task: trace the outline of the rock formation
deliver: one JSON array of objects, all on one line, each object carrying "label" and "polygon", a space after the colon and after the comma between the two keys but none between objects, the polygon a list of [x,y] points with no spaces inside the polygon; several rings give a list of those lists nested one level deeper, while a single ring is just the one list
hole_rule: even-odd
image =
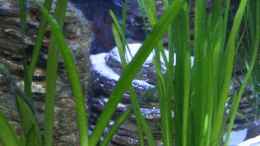
[{"label": "rock formation", "polygon": [[[8,76],[0,73],[0,110],[8,117],[10,121],[17,129],[19,132],[19,117],[17,111],[16,112],[15,99],[16,94],[9,89],[14,89],[16,85],[18,89],[23,89],[23,74],[24,70],[23,65],[23,61],[25,57],[30,58],[37,34],[37,30],[39,25],[39,8],[36,3],[40,1],[28,0],[28,20],[27,24],[28,28],[25,35],[22,33],[20,28],[21,24],[19,18],[18,0],[0,0],[0,66],[5,65],[11,73]],[[62,59],[60,59],[58,73],[56,105],[55,106],[55,122],[54,132],[55,146],[76,146],[78,143],[78,130],[76,126],[74,104],[74,100],[71,94],[70,85],[67,79],[65,70],[64,69]],[[69,4],[65,19],[64,32],[67,41],[74,54],[81,77],[82,85],[87,88],[88,78],[88,55],[89,45],[91,41],[91,35],[89,23],[84,17],[82,13],[75,8],[72,4]],[[45,71],[46,64],[48,45],[50,34],[49,30],[48,30],[45,37],[39,61],[33,80],[33,103],[36,108],[36,116],[42,128],[43,125],[43,118],[44,106],[46,70]]]}]

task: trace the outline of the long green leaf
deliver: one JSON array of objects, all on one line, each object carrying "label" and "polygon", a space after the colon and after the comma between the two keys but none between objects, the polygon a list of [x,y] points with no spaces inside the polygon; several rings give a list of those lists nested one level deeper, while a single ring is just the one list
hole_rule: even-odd
[{"label": "long green leaf", "polygon": [[16,101],[17,109],[18,109],[21,121],[21,123],[24,133],[26,146],[36,146],[34,145],[42,146],[42,142],[40,130],[37,124],[36,116],[35,115],[31,109],[23,99],[24,98],[22,98],[18,96],[16,99]]},{"label": "long green leaf", "polygon": [[253,54],[250,66],[248,70],[246,75],[245,76],[244,80],[238,92],[234,97],[231,107],[230,113],[229,114],[228,125],[227,132],[227,136],[225,140],[225,146],[228,146],[230,135],[230,134],[232,130],[233,126],[237,111],[239,107],[240,100],[245,90],[246,86],[248,83],[253,71],[256,61],[258,50],[257,45],[256,43],[253,52]]},{"label": "long green leaf", "polygon": [[[227,60],[225,65],[224,68],[224,73],[225,75],[223,81],[222,87],[220,91],[220,99],[218,105],[221,106],[216,112],[216,119],[220,120],[216,123],[215,124],[213,128],[213,131],[217,134],[221,133],[221,131],[223,124],[224,107],[228,94],[231,76],[232,74],[234,60],[236,43],[235,43],[240,26],[247,4],[247,0],[242,0],[240,3],[238,10],[235,16],[232,28],[228,38],[227,46],[225,52],[224,56]],[[218,135],[214,135],[216,136],[212,139],[219,140],[222,138]]]},{"label": "long green leaf", "polygon": [[18,0],[19,6],[19,12],[21,24],[22,31],[24,34],[26,30],[27,16],[27,7],[26,9],[27,0]]},{"label": "long green leaf", "polygon": [[[22,35],[24,36],[26,34],[27,24],[27,0],[18,0],[19,6],[19,12],[20,20]],[[28,59],[25,51],[24,50],[23,54],[25,57],[24,61],[23,59],[24,75],[24,81],[25,87],[24,85],[24,90],[27,95],[27,96],[31,96],[31,87],[29,87],[30,82],[28,76],[27,77],[28,71],[28,67],[27,63]]]},{"label": "long green leaf", "polygon": [[[229,146],[228,145],[231,131],[233,127],[233,126],[237,111],[239,107],[240,100],[248,83],[253,71],[255,66],[258,66],[256,65],[257,61],[257,58],[259,55],[260,34],[260,10],[258,9],[256,9],[255,14],[255,22],[253,26],[250,26],[253,28],[249,28],[255,30],[253,33],[255,35],[253,35],[251,43],[252,43],[253,49],[251,62],[248,70],[245,76],[242,84],[238,92],[234,97],[229,115],[228,119],[227,134],[225,141],[225,146]],[[260,7],[260,2],[258,1],[259,2],[255,2],[255,4],[256,8]],[[251,20],[250,20],[248,21],[253,21]]]},{"label": "long green leaf", "polygon": [[187,3],[185,3],[185,5],[178,16],[178,20],[175,25],[174,28],[176,34],[179,34],[178,38],[175,38],[174,45],[176,49],[176,72],[175,76],[176,80],[176,95],[175,93],[176,108],[175,112],[176,118],[176,133],[179,133],[180,136],[177,136],[176,143],[176,145],[187,146],[188,146],[189,135],[188,134],[190,111],[189,112],[190,102],[190,84],[191,70],[190,72],[191,67],[190,62],[191,62],[190,57],[191,50],[190,49],[189,43],[188,43],[190,38],[189,37],[189,13]]},{"label": "long green leaf", "polygon": [[146,59],[152,51],[154,46],[158,44],[168,27],[172,22],[178,13],[181,6],[181,2],[178,0],[176,0],[165,12],[158,23],[154,26],[153,30],[151,33],[144,42],[142,46],[137,53],[133,59],[125,69],[122,74],[119,80],[110,97],[110,99],[104,109],[105,112],[102,113],[100,117],[93,133],[90,138],[90,145],[96,145],[100,138],[109,120],[116,109],[117,105],[121,100],[121,96],[130,86],[131,82],[136,74],[139,70]]},{"label": "long green leaf", "polygon": [[16,134],[15,133],[15,132],[9,124],[7,120],[4,115],[0,112],[0,130],[1,128],[0,137],[0,142],[2,142],[4,146],[19,146]]},{"label": "long green leaf", "polygon": [[[148,145],[153,146],[155,146],[155,142],[153,137],[152,134],[151,130],[145,120],[141,113],[140,106],[137,99],[137,96],[133,87],[130,87],[130,96],[131,102],[133,106],[133,110],[135,115],[136,115],[136,118],[138,130],[140,141],[140,145],[143,146],[144,144],[144,136],[143,134],[147,135],[148,139]],[[120,27],[118,22],[113,13],[111,13],[114,23],[113,26],[113,31],[114,37],[116,41],[117,46],[119,50],[120,58],[121,61],[124,69],[127,65],[126,51],[130,51],[125,49],[125,45],[127,48],[128,44],[127,46],[125,39],[126,40],[123,33],[120,33],[122,29]],[[131,54],[130,52],[128,53]]]},{"label": "long green leaf", "polygon": [[[158,49],[155,50],[155,55],[154,62],[156,69],[157,83],[157,87],[160,99],[161,123],[162,136],[162,140],[165,146],[169,146],[173,145],[173,134],[172,129],[173,125],[172,112],[172,108],[171,104],[172,98],[172,91],[167,87],[172,87],[173,75],[173,71],[172,73],[173,67],[173,46],[170,49],[170,53],[172,53],[172,54],[169,54],[169,63],[168,61],[163,48],[162,42],[161,40],[158,44]],[[146,14],[150,23],[152,27],[156,24],[157,20],[156,15],[157,15],[156,8],[156,1],[152,0],[144,0],[142,1],[146,4],[145,5]],[[161,55],[165,64],[170,64],[167,69],[166,78],[161,71],[162,66],[161,65]],[[165,8],[167,8],[169,4],[166,0],[163,2],[167,4],[165,4]],[[170,46],[171,45],[173,43],[169,42]],[[166,82],[166,79],[170,79],[168,80]],[[172,75],[171,77],[169,76]]]},{"label": "long green leaf", "polygon": [[[45,31],[47,27],[47,23],[45,18],[42,16],[41,16],[39,29],[38,29],[36,41],[34,46],[33,51],[32,59],[29,66],[27,70],[26,79],[27,77],[27,83],[25,83],[25,87],[27,95],[30,97],[32,96],[32,88],[31,90],[33,74],[35,70],[40,54],[40,51],[44,37]],[[45,0],[44,2],[44,6],[47,10],[49,12],[51,8],[52,2],[52,0]]]},{"label": "long green leaf", "polygon": [[85,99],[82,88],[80,85],[80,80],[73,56],[71,50],[66,43],[61,29],[56,21],[52,16],[48,14],[47,10],[43,8],[41,8],[41,10],[45,18],[47,19],[51,26],[52,33],[54,33],[55,39],[60,52],[64,60],[65,66],[65,68],[68,74],[68,77],[72,87],[72,92],[75,99],[77,119],[77,123],[80,133],[80,145],[83,146],[88,146],[88,128],[87,114],[85,110],[85,103],[86,105]]},{"label": "long green leaf", "polygon": [[122,124],[130,117],[131,113],[130,107],[129,109],[126,110],[128,111],[126,111],[117,119],[107,135],[106,136],[100,145],[101,146],[107,146],[112,139],[113,137],[116,133]]},{"label": "long green leaf", "polygon": [[[56,43],[55,36],[55,32],[52,32],[50,43],[48,51],[47,72],[47,82],[46,95],[45,102],[44,125],[45,128],[44,133],[44,142],[45,146],[52,146],[53,144],[53,136],[54,116],[54,107],[56,92],[56,86],[57,74],[58,64],[59,52],[58,47],[59,47]],[[62,29],[63,25],[66,11],[67,7],[67,0],[58,0],[56,6],[56,8],[54,16],[55,17],[57,22]]]}]

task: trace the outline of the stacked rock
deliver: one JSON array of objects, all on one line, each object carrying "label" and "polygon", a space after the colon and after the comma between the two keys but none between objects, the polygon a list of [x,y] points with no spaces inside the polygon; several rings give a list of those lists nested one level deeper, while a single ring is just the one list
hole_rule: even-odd
[{"label": "stacked rock", "polygon": [[[19,15],[18,1],[14,0],[0,0],[0,65],[1,69],[0,76],[0,111],[4,113],[9,120],[16,128],[19,133],[19,126],[20,128],[19,116],[16,109],[15,99],[17,93],[15,92],[16,88],[21,91],[23,90],[23,74],[24,70],[23,65],[25,59],[30,60],[36,38],[39,25],[40,14],[38,4],[40,1],[28,0],[28,10],[27,28],[26,33],[22,33]],[[62,59],[60,59],[57,84],[57,93],[55,107],[54,146],[74,146],[79,144],[78,131],[75,120],[74,99],[72,96],[69,82],[68,82],[64,68]],[[73,53],[81,76],[81,80],[85,87],[87,87],[88,73],[88,52],[91,39],[91,34],[89,24],[81,13],[73,5],[69,4],[66,14],[64,28],[63,28],[66,40]],[[32,87],[33,93],[33,104],[35,108],[37,119],[40,123],[40,127],[42,128],[44,115],[44,100],[46,89],[46,72],[45,68],[46,66],[47,52],[49,44],[50,34],[48,27],[42,48],[39,62],[33,78],[33,83]]]},{"label": "stacked rock", "polygon": [[[111,93],[116,84],[119,79],[122,72],[122,67],[119,53],[117,46],[110,51],[111,52],[105,53],[101,53],[90,56],[91,70],[91,78],[90,85],[89,89],[91,89],[90,107],[91,113],[90,123],[92,124],[92,128],[94,127],[99,116],[108,100]],[[135,90],[141,109],[142,114],[149,124],[156,139],[159,144],[160,138],[160,119],[159,100],[156,87],[156,78],[155,67],[153,63],[153,59],[155,52],[152,52],[146,60],[143,65],[136,77],[132,82],[132,86]],[[113,138],[112,143],[116,145],[125,146],[133,146],[138,145],[138,139],[137,128],[135,118],[133,114],[121,127],[118,132]],[[131,103],[130,96],[128,92],[123,94],[123,98],[116,111],[115,116],[116,117],[127,109]],[[132,44],[128,44],[129,49],[126,52],[126,58],[129,63],[142,45],[138,43],[134,43]],[[162,69],[165,69],[164,61],[161,58]],[[169,54],[167,50],[165,50],[165,54]],[[113,124],[114,120],[110,122]],[[175,59],[173,63],[175,65]]]},{"label": "stacked rock", "polygon": [[[97,119],[109,98],[110,95],[118,80],[119,80],[122,69],[121,63],[117,48],[113,48],[109,53],[102,53],[90,56],[91,70],[91,79],[90,83],[92,99],[89,99],[91,103],[90,107],[91,113],[91,119],[90,123],[92,123],[94,128]],[[153,133],[159,141],[160,136],[159,119],[160,119],[159,100],[156,90],[156,76],[154,70],[154,66],[152,62],[153,58],[153,52],[145,62],[141,70],[136,77],[132,82],[132,86],[135,90],[141,107],[141,111],[144,117],[150,125],[152,129]],[[132,115],[121,127],[118,132],[114,137],[112,141],[115,145],[130,146],[134,145],[138,145],[138,137],[136,124],[135,117]],[[123,94],[123,99],[119,105],[116,111],[115,116],[120,114],[125,111],[131,103],[130,96],[128,92]],[[126,57],[129,62],[138,50],[141,44],[129,44],[129,48],[130,52],[126,53]],[[110,122],[113,124],[113,121]]]}]

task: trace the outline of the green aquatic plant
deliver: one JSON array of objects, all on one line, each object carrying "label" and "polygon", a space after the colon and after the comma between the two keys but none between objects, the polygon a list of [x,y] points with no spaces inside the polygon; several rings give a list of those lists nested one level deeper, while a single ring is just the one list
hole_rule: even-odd
[{"label": "green aquatic plant", "polygon": [[[241,1],[238,9],[233,21],[233,24],[229,33],[227,33],[228,27],[228,20],[230,9],[230,1],[214,1],[212,8],[208,14],[206,8],[206,2],[202,0],[195,1],[195,20],[190,18],[190,7],[189,3],[185,2],[176,19],[178,20],[169,27],[168,38],[168,44],[169,56],[166,57],[162,50],[160,42],[154,45],[156,54],[154,64],[155,62],[157,77],[157,87],[159,92],[161,116],[161,121],[163,144],[169,146],[175,145],[182,146],[196,145],[201,146],[209,145],[214,146],[218,146],[224,143],[228,145],[229,135],[233,126],[234,119],[237,111],[240,99],[254,67],[256,59],[259,44],[253,47],[253,56],[249,65],[249,68],[239,91],[233,96],[232,101],[231,109],[227,118],[224,119],[225,105],[229,98],[228,93],[232,75],[234,60],[236,53],[236,47],[238,47],[237,39],[239,35],[238,31],[247,5],[247,0]],[[143,0],[140,7],[144,9],[151,26],[155,25],[157,20],[155,6],[155,1],[151,0]],[[160,64],[163,57],[163,62],[167,62],[167,69],[166,73],[162,73]],[[191,40],[191,20],[193,20],[195,25],[194,36],[195,40]],[[165,9],[173,1],[164,1]],[[117,43],[120,52],[124,52],[119,48],[128,44]],[[191,65],[191,58],[194,57],[194,66]],[[175,59],[176,59],[176,66],[172,65]],[[195,47],[194,50],[190,49],[192,45]],[[192,52],[194,52],[194,56],[191,56]],[[170,115],[174,111],[174,116]],[[227,133],[224,139],[222,137]],[[252,40],[260,40],[256,38]],[[174,56],[176,52],[176,58]],[[124,56],[122,53],[120,56]]]},{"label": "green aquatic plant", "polygon": [[[20,0],[18,1],[19,5],[19,14],[21,27],[21,31],[23,36],[26,34],[27,28],[27,0]],[[28,76],[29,78],[28,73],[29,75],[28,67],[29,67],[27,63],[28,61],[26,52],[24,50],[23,54],[25,57],[24,61],[23,59],[24,75],[24,90],[26,94],[26,96],[31,96],[30,77],[29,79]]]},{"label": "green aquatic plant", "polygon": [[35,114],[33,108],[30,104],[29,100],[27,99],[25,95],[16,84],[15,82],[15,78],[11,75],[7,67],[1,64],[0,69],[0,73],[6,76],[6,80],[10,82],[6,85],[13,89],[12,90],[11,92],[16,94],[16,104],[17,108],[20,118],[20,123],[23,130],[22,130],[19,135],[14,132],[14,128],[7,122],[7,120],[2,112],[0,112],[0,124],[3,131],[1,131],[0,138],[0,143],[4,144],[5,145],[28,146],[33,146],[37,145],[41,146],[42,144],[41,134],[38,125]]},{"label": "green aquatic plant", "polygon": [[81,85],[79,76],[71,50],[68,46],[65,40],[61,29],[59,24],[58,23],[55,18],[52,17],[44,7],[41,8],[41,9],[44,16],[48,21],[51,27],[52,32],[56,43],[57,47],[59,50],[64,61],[66,72],[67,70],[69,80],[71,84],[73,96],[75,97],[75,110],[77,115],[77,119],[76,119],[80,134],[80,145],[83,146],[88,146],[88,129],[87,114],[85,110],[85,103],[86,105],[85,98]]},{"label": "green aquatic plant", "polygon": [[[248,67],[247,72],[247,73],[244,78],[243,84],[242,84],[240,89],[236,95],[235,94],[234,100],[232,104],[230,113],[228,119],[227,133],[228,133],[226,140],[225,146],[229,145],[228,144],[228,140],[232,129],[232,125],[233,125],[237,110],[238,110],[239,104],[240,99],[245,89],[247,84],[252,76],[251,75],[253,72],[256,73],[258,72],[258,69],[259,65],[257,61],[259,58],[259,54],[260,54],[259,50],[260,40],[260,13],[259,9],[256,9],[258,7],[260,7],[260,2],[258,1],[250,1],[248,5],[248,12],[250,16],[249,20],[248,20],[251,25],[249,28],[249,29],[251,36],[251,42],[252,56],[251,61]],[[254,82],[258,82],[257,78],[259,78],[259,74],[257,75],[258,74],[253,74],[253,79],[255,76],[255,78]],[[255,9],[249,9],[253,6],[255,6],[255,8]]]},{"label": "green aquatic plant", "polygon": [[[252,58],[240,89],[232,98],[228,95],[235,58],[237,51],[240,25],[249,0],[241,0],[229,30],[230,0],[217,0],[213,1],[211,8],[207,10],[207,4],[205,0],[195,0],[195,18],[191,18],[192,7],[190,2],[183,0],[163,0],[165,10],[159,20],[157,16],[156,5],[156,0],[138,0],[140,6],[147,18],[152,29],[139,50],[129,63],[124,54],[129,50],[125,36],[126,28],[126,5],[124,6],[122,27],[111,11],[113,22],[112,29],[123,67],[123,72],[106,105],[100,117],[92,134],[88,134],[88,114],[85,108],[85,97],[80,82],[79,76],[72,53],[65,40],[62,32],[62,28],[68,0],[57,0],[54,16],[50,12],[52,0],[45,0],[44,5],[39,4],[41,9],[41,21],[31,63],[25,77],[25,96],[18,95],[16,101],[23,131],[19,136],[10,125],[2,113],[0,111],[0,143],[6,146],[53,146],[54,101],[56,92],[56,80],[59,54],[63,59],[72,90],[76,105],[77,123],[80,134],[80,146],[94,146],[98,145],[107,146],[119,128],[129,117],[133,110],[139,131],[140,145],[156,146],[155,142],[150,128],[142,115],[135,91],[131,85],[132,81],[149,55],[155,50],[154,63],[156,68],[157,82],[157,88],[160,101],[162,142],[166,146],[215,146],[228,145],[229,135],[232,129],[241,96],[253,72],[256,61],[259,48],[259,10],[250,11],[254,14],[250,18],[252,37]],[[32,76],[39,58],[39,53],[47,25],[51,30],[51,43],[49,47],[47,67],[47,86],[45,115],[43,135],[39,129],[33,106],[31,106],[27,96],[32,97],[31,85]],[[122,94],[130,90],[131,105],[116,121],[108,133],[104,135],[105,130],[122,98]],[[162,41],[167,32],[168,44],[167,48],[170,54],[166,54],[163,48]],[[223,116],[226,111],[225,104],[230,99],[232,104],[227,117]],[[250,1],[250,5],[259,6],[259,1]],[[25,14],[25,9],[21,8],[21,13]],[[24,0],[20,0],[20,4],[24,4]],[[26,22],[22,16],[22,23]],[[161,68],[166,67],[166,72]],[[176,60],[176,66],[172,65]]]},{"label": "green aquatic plant", "polygon": [[[18,111],[20,115],[23,129],[26,132],[20,136],[12,133],[10,126],[5,118],[1,114],[0,125],[3,125],[4,132],[1,132],[1,134],[6,133],[10,133],[10,138],[5,140],[5,135],[0,135],[0,141],[5,145],[12,145],[16,144],[20,146],[33,146],[37,145],[40,146],[42,145],[49,146],[53,145],[53,141],[54,103],[54,99],[56,92],[55,88],[56,84],[58,53],[61,52],[61,55],[64,60],[65,67],[68,73],[69,79],[72,85],[72,91],[75,98],[77,118],[77,123],[79,127],[80,133],[80,142],[81,146],[88,146],[88,140],[87,117],[85,110],[85,100],[77,71],[71,51],[66,43],[60,27],[62,27],[67,6],[67,1],[62,0],[58,0],[54,18],[49,14],[49,10],[53,1],[46,0],[43,7],[41,6],[42,19],[38,35],[37,41],[33,55],[35,58],[32,63],[30,67],[30,73],[26,72],[25,78],[29,77],[32,83],[32,77],[39,55],[40,49],[47,24],[51,25],[52,34],[51,41],[51,46],[50,44],[47,72],[47,88],[45,108],[45,128],[43,132],[44,134],[44,142],[41,141],[43,136],[37,127],[36,117],[33,111],[34,111],[33,107],[28,104],[30,102],[25,102],[26,96],[30,95],[32,91],[25,90],[26,95],[20,101],[20,97],[17,97],[17,103]],[[25,86],[31,86],[31,83],[25,82]],[[21,137],[21,142],[17,142],[15,141]],[[31,87],[26,88],[31,90]],[[58,50],[57,48],[63,48]]]},{"label": "green aquatic plant", "polygon": [[[46,94],[45,101],[44,122],[44,145],[47,146],[52,146],[53,144],[53,138],[54,118],[54,108],[56,92],[56,88],[57,72],[58,66],[59,52],[58,47],[61,47],[55,43],[58,41],[54,38],[56,34],[52,31],[49,48],[48,50],[47,71],[47,81]],[[63,28],[64,20],[67,7],[67,0],[59,0],[56,5],[57,5],[54,15],[55,18],[60,27]],[[44,22],[46,18],[47,19],[43,14]],[[41,32],[43,30],[39,30],[41,34]]]},{"label": "green aquatic plant", "polygon": [[[206,1],[202,0],[195,0],[195,18],[191,20],[190,12],[192,7],[189,2],[185,2],[177,17],[177,21],[169,27],[168,38],[168,45],[169,55],[167,70],[165,74],[160,73],[160,67],[157,67],[157,81],[160,98],[162,136],[164,145],[170,146],[174,145],[181,146],[187,146],[191,145],[198,146],[220,146],[223,142],[228,144],[228,137],[223,141],[223,135],[227,132],[229,136],[240,99],[250,76],[255,62],[257,52],[257,48],[254,49],[253,56],[250,66],[240,90],[232,99],[232,107],[227,120],[224,118],[225,106],[228,99],[228,93],[232,75],[234,60],[236,52],[238,33],[240,26],[247,4],[247,0],[242,0],[234,18],[231,30],[228,33],[228,21],[230,9],[230,1],[213,1],[212,8],[208,11]],[[146,12],[152,27],[156,21],[155,17],[154,10],[155,1],[151,0],[143,0],[147,5]],[[160,59],[163,54],[158,53],[160,57],[155,57],[155,63],[160,63]],[[165,8],[173,1],[164,1]],[[176,61],[176,65],[174,68],[172,65],[174,58]],[[194,24],[194,32],[191,31],[191,24]],[[194,64],[191,66],[191,58],[194,57]],[[227,131],[225,131],[226,122],[228,122]],[[194,39],[192,39],[191,34],[194,34]],[[176,58],[173,56],[174,51],[176,54]],[[170,116],[173,111],[175,116]],[[190,49],[193,45],[195,49]],[[190,55],[194,52],[193,56]]]},{"label": "green aquatic plant", "polygon": [[27,25],[26,26],[27,20],[27,12],[26,8],[27,10],[26,4],[27,6],[27,0],[20,0],[18,1],[19,5],[19,15],[21,23],[21,29],[23,33],[25,33]]},{"label": "green aquatic plant", "polygon": [[[38,62],[38,57],[39,59],[40,51],[42,46],[43,38],[44,40],[44,35],[46,31],[47,25],[46,19],[42,16],[41,15],[40,21],[40,25],[38,31],[36,41],[33,50],[33,52],[30,64],[28,66],[27,73],[26,71],[25,78],[25,92],[28,94],[26,95],[32,97],[32,90],[31,88],[32,84],[32,80],[35,69]],[[44,7],[49,11],[50,11],[52,4],[52,0],[45,0],[44,3]]]},{"label": "green aquatic plant", "polygon": [[116,133],[117,131],[120,127],[129,117],[131,113],[131,109],[130,108],[122,114],[115,122],[112,127],[109,131],[109,132],[101,143],[100,146],[105,146],[109,145],[109,144],[113,137]]},{"label": "green aquatic plant", "polygon": [[122,94],[130,87],[131,83],[131,82],[139,70],[146,59],[152,51],[154,46],[158,45],[157,44],[162,38],[167,29],[172,22],[175,18],[179,11],[181,7],[182,2],[178,0],[176,0],[173,4],[169,6],[169,7],[162,16],[161,18],[155,26],[149,36],[147,37],[139,51],[137,53],[132,60],[123,71],[121,76],[109,99],[108,103],[105,106],[104,110],[101,115],[94,130],[92,135],[90,137],[90,143],[88,143],[92,146],[97,144],[103,132],[116,109],[117,105],[121,100],[122,98]]},{"label": "green aquatic plant", "polygon": [[5,146],[34,146],[38,145],[39,146],[43,146],[41,134],[36,118],[30,106],[25,102],[23,98],[19,97],[16,98],[16,103],[17,107],[20,117],[21,122],[21,126],[23,129],[22,133],[18,134],[16,134],[16,132],[13,127],[9,124],[6,118],[2,112],[0,112],[0,127],[2,130],[0,133],[0,144],[2,144]]},{"label": "green aquatic plant", "polygon": [[2,132],[0,132],[0,143],[5,145],[8,146],[6,145],[11,146],[18,146],[18,140],[16,136],[16,134],[14,130],[10,125],[3,114],[1,112],[0,114],[0,127],[2,130]]},{"label": "green aquatic plant", "polygon": [[[144,146],[144,133],[148,138],[148,143],[149,145],[153,145],[155,146],[155,142],[152,136],[152,134],[151,130],[145,120],[140,110],[140,105],[139,105],[136,93],[133,87],[130,87],[130,97],[133,108],[134,113],[136,117],[137,124],[139,137],[141,146]],[[127,66],[128,62],[125,53],[126,55],[126,51],[128,51],[129,47],[127,46],[124,31],[120,31],[124,29],[122,28],[121,28],[117,19],[113,12],[111,10],[111,16],[114,22],[112,27],[115,40],[115,41],[117,45],[120,56],[120,59],[122,63],[123,69]]]},{"label": "green aquatic plant", "polygon": [[[260,6],[260,2],[258,1],[250,1],[249,4],[247,11],[248,13],[248,19],[247,19],[249,26],[248,26],[250,38],[249,44],[249,48],[254,49],[255,47],[259,49],[260,39],[260,12],[259,8]],[[260,53],[258,53],[256,57],[256,64],[253,73],[253,81],[254,89],[256,93],[256,111],[257,109],[256,115],[256,119],[259,119],[260,112],[259,102],[260,104]],[[250,57],[253,56],[252,54]]]}]

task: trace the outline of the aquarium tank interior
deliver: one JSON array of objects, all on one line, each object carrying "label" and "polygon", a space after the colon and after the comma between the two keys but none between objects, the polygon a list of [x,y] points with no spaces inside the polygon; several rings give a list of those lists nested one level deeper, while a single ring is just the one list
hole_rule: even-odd
[{"label": "aquarium tank interior", "polygon": [[260,146],[260,0],[0,0],[0,146]]}]

